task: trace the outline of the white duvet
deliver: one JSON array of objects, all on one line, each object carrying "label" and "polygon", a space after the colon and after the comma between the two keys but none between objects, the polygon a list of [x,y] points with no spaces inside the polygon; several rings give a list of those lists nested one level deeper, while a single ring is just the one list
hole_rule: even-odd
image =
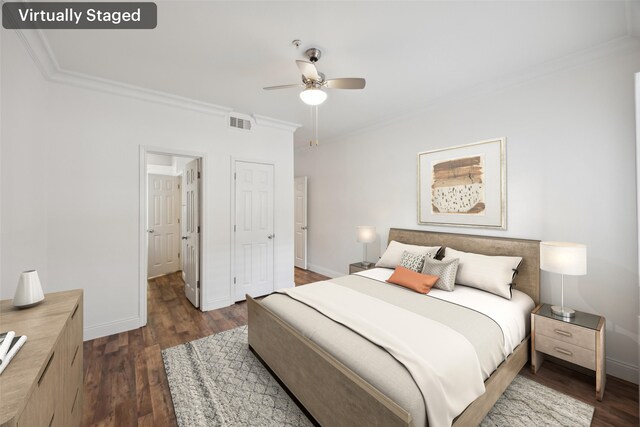
[{"label": "white duvet", "polygon": [[[500,327],[504,336],[504,357],[510,355],[513,351],[528,334],[530,327],[530,314],[535,306],[534,301],[526,294],[516,289],[512,289],[512,299],[508,300],[481,290],[465,286],[456,285],[453,292],[444,291],[439,289],[431,289],[429,296],[448,301],[471,309],[481,313],[494,320]],[[375,268],[357,273],[356,274],[376,280],[385,282],[395,270],[386,268]]]},{"label": "white duvet", "polygon": [[383,348],[408,369],[424,397],[429,426],[433,427],[450,426],[454,418],[462,412],[471,402],[484,393],[485,389],[479,361],[473,346],[463,335],[440,323],[378,299],[327,281],[279,291],[317,310],[333,320],[346,326]]}]

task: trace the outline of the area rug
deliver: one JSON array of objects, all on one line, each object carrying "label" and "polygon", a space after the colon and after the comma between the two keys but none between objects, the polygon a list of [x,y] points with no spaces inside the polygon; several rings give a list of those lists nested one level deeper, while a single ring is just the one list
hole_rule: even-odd
[{"label": "area rug", "polygon": [[[164,350],[162,354],[178,423],[181,427],[204,426],[312,426],[311,422],[269,372],[247,347],[247,328],[244,326]],[[593,407],[518,375],[482,422],[481,427],[576,426],[589,426],[593,415]]]}]

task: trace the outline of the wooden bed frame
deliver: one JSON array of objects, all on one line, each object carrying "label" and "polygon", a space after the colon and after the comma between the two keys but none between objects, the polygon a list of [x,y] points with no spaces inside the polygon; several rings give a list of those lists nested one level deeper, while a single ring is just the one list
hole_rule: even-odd
[{"label": "wooden bed frame", "polygon": [[[247,295],[248,308],[249,346],[254,351],[315,419],[319,424],[327,426],[410,426],[411,415],[388,397],[357,375],[327,352],[301,334],[258,301]],[[522,256],[523,260],[516,281],[516,289],[527,293],[537,305],[539,301],[539,241],[401,229],[391,228],[388,241],[395,240],[402,243],[430,246],[445,246],[459,250],[492,255]],[[466,408],[453,422],[454,427],[477,426],[528,360],[530,339],[528,335],[485,382],[486,391]]]}]

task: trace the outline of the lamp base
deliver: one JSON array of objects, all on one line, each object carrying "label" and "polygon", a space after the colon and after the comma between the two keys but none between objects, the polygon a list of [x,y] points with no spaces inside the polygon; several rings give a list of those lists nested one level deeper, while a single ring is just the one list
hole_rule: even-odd
[{"label": "lamp base", "polygon": [[566,318],[571,318],[575,317],[575,310],[566,307],[560,306],[552,306],[551,309],[552,314],[559,317]]},{"label": "lamp base", "polygon": [[362,261],[360,264],[365,268],[369,268],[373,263],[366,261]]}]

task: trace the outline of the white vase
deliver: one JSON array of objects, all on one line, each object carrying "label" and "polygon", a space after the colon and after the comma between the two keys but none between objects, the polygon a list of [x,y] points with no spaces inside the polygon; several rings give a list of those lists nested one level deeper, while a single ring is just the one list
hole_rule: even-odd
[{"label": "white vase", "polygon": [[38,274],[36,270],[30,270],[21,273],[13,300],[13,305],[18,308],[26,308],[34,306],[38,304],[44,300],[44,295]]}]

